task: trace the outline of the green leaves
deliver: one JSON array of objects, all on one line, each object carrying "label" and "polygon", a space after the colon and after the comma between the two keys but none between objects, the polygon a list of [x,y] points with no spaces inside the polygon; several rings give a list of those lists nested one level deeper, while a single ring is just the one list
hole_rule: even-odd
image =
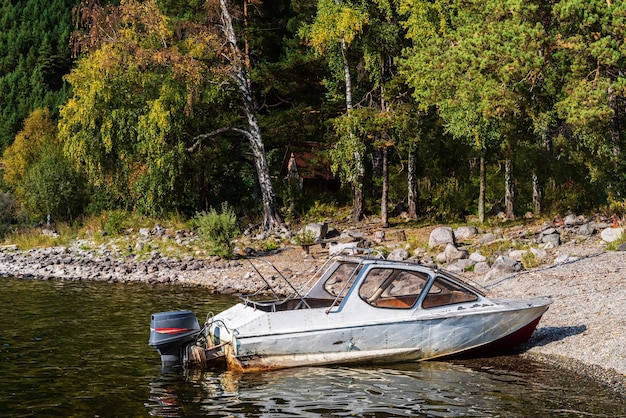
[{"label": "green leaves", "polygon": [[62,152],[62,147],[58,142],[56,136],[56,128],[48,111],[39,109],[31,113],[24,125],[24,129],[18,133],[13,144],[5,150],[3,158],[5,166],[4,179],[14,192],[32,217],[36,219],[43,219],[49,214],[56,220],[69,220],[78,216],[82,211],[86,202],[86,187],[83,176],[78,173]]},{"label": "green leaves", "polygon": [[304,37],[308,38],[310,43],[319,53],[323,53],[330,48],[335,47],[343,40],[349,45],[354,41],[357,36],[361,33],[369,18],[365,9],[358,4],[354,3],[335,0],[318,0],[317,15],[313,24],[302,29]]},{"label": "green leaves", "polygon": [[212,208],[207,212],[201,212],[195,215],[194,222],[197,228],[198,237],[207,247],[209,254],[227,258],[233,257],[233,240],[239,233],[234,209],[226,203],[223,203],[220,212]]},{"label": "green leaves", "polygon": [[81,214],[87,201],[86,186],[84,178],[71,164],[63,154],[59,147],[50,147],[43,152],[40,157],[26,172],[24,178],[24,192],[23,201],[28,209],[31,216],[36,219],[45,219],[48,214],[55,220],[63,221],[75,219]]},{"label": "green leaves", "polygon": [[89,54],[82,57],[67,78],[74,88],[72,97],[62,109],[59,134],[65,145],[66,152],[86,173],[91,184],[114,197],[113,205],[137,209],[143,213],[152,214],[173,210],[182,197],[186,180],[180,176],[186,161],[186,132],[192,122],[187,118],[206,83],[222,76],[213,74],[207,64],[213,61],[216,49],[215,38],[206,28],[188,23],[181,38],[175,30],[174,23],[160,13],[155,1],[142,2],[130,0],[100,16],[98,10],[93,10],[92,25],[104,18],[115,36],[106,31],[100,32],[92,26],[88,46],[92,47]]},{"label": "green leaves", "polygon": [[366,149],[364,141],[358,134],[360,120],[349,113],[348,115],[337,118],[334,122],[334,127],[338,138],[330,151],[330,155],[332,162],[331,168],[334,173],[338,174],[344,183],[352,183],[358,180],[358,176],[363,174],[363,166],[362,157],[365,153]]}]

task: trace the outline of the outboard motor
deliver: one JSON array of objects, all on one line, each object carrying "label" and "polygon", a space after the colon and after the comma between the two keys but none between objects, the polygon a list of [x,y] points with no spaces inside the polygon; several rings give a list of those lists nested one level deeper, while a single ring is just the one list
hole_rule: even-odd
[{"label": "outboard motor", "polygon": [[194,340],[201,330],[196,316],[191,311],[172,311],[152,314],[150,332],[149,345],[155,347],[161,355],[162,364],[163,368],[176,366],[181,364],[181,350],[183,346]]}]

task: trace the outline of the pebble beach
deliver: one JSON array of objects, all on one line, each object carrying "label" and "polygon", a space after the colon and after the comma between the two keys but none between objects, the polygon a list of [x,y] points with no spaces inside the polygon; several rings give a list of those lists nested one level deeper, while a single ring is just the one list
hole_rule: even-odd
[{"label": "pebble beach", "polygon": [[534,269],[489,283],[474,278],[489,290],[492,295],[518,297],[550,295],[554,301],[542,319],[531,340],[521,348],[521,354],[571,370],[605,384],[626,397],[626,310],[626,252],[605,252],[599,247],[581,250],[572,261],[559,265]]},{"label": "pebble beach", "polygon": [[[593,379],[626,397],[626,287],[626,251],[606,251],[606,245],[599,239],[590,239],[582,243],[564,243],[552,256],[567,253],[567,262],[556,264],[547,263],[536,268],[520,271],[508,276],[488,279],[489,275],[468,274],[470,280],[486,289],[489,296],[514,297],[551,296],[554,301],[544,316],[530,341],[519,349],[519,354],[577,372],[583,377]],[[28,279],[92,280],[131,283],[135,282],[176,285],[209,287],[217,293],[230,294],[250,293],[264,287],[264,282],[245,259],[226,260],[195,258],[170,259],[154,254],[149,259],[139,260],[130,256],[117,257],[112,254],[82,250],[78,247],[57,247],[22,251],[13,246],[0,247],[0,276]],[[328,256],[328,250],[316,245],[307,255],[298,245],[284,248],[266,257],[294,284],[303,284]],[[257,264],[257,268],[271,281],[279,282],[276,272]]]}]

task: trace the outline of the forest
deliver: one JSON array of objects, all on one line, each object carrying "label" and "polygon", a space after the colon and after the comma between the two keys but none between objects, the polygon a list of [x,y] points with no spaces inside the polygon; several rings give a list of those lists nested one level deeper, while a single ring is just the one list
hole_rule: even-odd
[{"label": "forest", "polygon": [[269,231],[287,222],[297,222],[323,207],[346,207],[352,223],[374,215],[385,226],[397,215],[439,223],[475,218],[479,223],[499,213],[507,219],[604,210],[623,215],[626,210],[626,165],[623,159],[626,85],[626,2],[605,0],[127,0],[103,2],[95,0],[2,0],[0,7],[0,141],[3,173],[0,185],[0,216],[4,223],[30,223],[47,219],[73,222],[89,215],[118,210],[165,218],[173,214],[186,217],[215,208],[234,207],[238,217]]}]

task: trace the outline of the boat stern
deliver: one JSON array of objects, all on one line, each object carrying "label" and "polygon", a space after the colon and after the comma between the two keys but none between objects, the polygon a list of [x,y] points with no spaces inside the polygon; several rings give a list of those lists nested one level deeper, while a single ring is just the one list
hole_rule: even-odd
[{"label": "boat stern", "polygon": [[187,344],[195,340],[201,330],[196,316],[191,311],[171,311],[152,314],[151,319],[149,345],[155,347],[161,355],[162,365],[164,368],[177,366],[181,364],[182,349]]}]

